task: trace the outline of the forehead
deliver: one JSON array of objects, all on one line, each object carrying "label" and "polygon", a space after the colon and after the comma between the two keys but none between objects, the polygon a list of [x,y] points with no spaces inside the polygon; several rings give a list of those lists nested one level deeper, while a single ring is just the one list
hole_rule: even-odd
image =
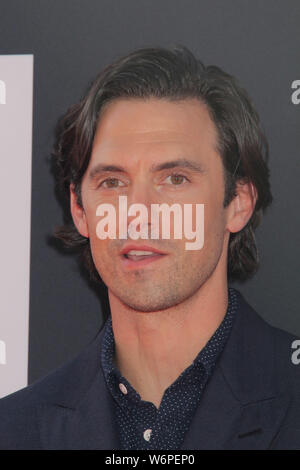
[{"label": "forehead", "polygon": [[126,153],[134,154],[136,150],[143,151],[160,150],[173,152],[177,149],[179,153],[183,151],[188,151],[196,153],[215,152],[217,147],[217,132],[214,124],[205,105],[196,99],[188,99],[177,101],[172,101],[165,99],[150,98],[146,99],[133,98],[129,99],[117,99],[107,104],[101,111],[99,120],[93,144],[93,152],[99,159],[102,154],[107,156],[120,155]]}]

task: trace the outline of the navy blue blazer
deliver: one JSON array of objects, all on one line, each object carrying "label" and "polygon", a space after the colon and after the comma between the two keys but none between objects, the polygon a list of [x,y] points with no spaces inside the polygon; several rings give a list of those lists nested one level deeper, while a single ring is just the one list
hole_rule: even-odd
[{"label": "navy blue blazer", "polygon": [[[291,360],[293,335],[268,325],[238,293],[239,305],[231,334],[206,387],[181,448],[185,450],[208,449],[300,449],[300,365],[294,365]],[[106,386],[100,360],[100,352],[103,333],[103,327],[93,341],[77,357],[31,385],[0,400],[0,449],[121,449],[113,409],[113,400]]]}]

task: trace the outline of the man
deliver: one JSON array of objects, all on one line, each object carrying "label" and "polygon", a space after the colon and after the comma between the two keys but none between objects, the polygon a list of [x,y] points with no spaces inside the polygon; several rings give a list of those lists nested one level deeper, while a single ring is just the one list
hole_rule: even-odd
[{"label": "man", "polygon": [[[237,290],[227,285],[230,280],[246,281],[257,270],[258,262],[254,233],[262,213],[271,202],[267,161],[267,145],[255,110],[249,98],[233,77],[214,66],[204,67],[185,47],[172,50],[150,48],[136,51],[106,68],[94,82],[81,102],[71,108],[60,122],[54,155],[59,181],[70,205],[72,223],[56,230],[56,236],[79,251],[92,280],[99,286],[104,282],[109,297],[110,314],[103,328],[92,343],[76,358],[30,386],[0,400],[0,448],[70,449],[280,449],[300,448],[299,370],[291,360],[293,336],[266,324]],[[99,207],[113,207],[117,214],[115,230],[121,226],[119,201],[124,196],[128,205],[139,204],[151,211],[153,205],[204,207],[203,244],[200,249],[186,249],[186,231],[181,238],[151,237],[154,222],[145,216],[134,223],[133,211],[126,222],[126,237],[104,237],[99,228]],[[176,224],[175,216],[170,219],[173,232]],[[149,237],[135,237],[143,232]]]}]

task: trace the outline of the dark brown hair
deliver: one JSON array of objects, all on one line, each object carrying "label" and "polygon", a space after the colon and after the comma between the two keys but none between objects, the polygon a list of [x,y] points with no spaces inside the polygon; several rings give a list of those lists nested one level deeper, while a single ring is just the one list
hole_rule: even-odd
[{"label": "dark brown hair", "polygon": [[[234,197],[237,182],[250,182],[256,187],[257,199],[254,211],[246,226],[239,232],[230,234],[228,250],[228,280],[233,281],[244,281],[252,276],[258,268],[258,256],[254,231],[259,224],[262,213],[272,201],[269,181],[268,158],[268,145],[260,125],[259,117],[247,93],[238,83],[236,79],[216,66],[204,66],[186,47],[176,47],[172,49],[158,48],[146,48],[137,50],[109,65],[93,82],[80,102],[71,107],[59,121],[56,130],[56,140],[52,154],[58,185],[64,195],[68,212],[70,217],[69,203],[70,199],[69,188],[70,183],[74,184],[78,204],[82,206],[81,195],[81,182],[90,160],[93,141],[101,110],[106,103],[119,98],[165,98],[175,101],[194,97],[205,104],[218,131],[218,149],[224,166],[225,183],[224,208]],[[89,239],[80,235],[69,216],[69,222],[55,230],[55,237],[61,239],[66,247],[77,250],[81,256],[83,264],[88,271],[92,280],[101,281],[92,259]]]}]

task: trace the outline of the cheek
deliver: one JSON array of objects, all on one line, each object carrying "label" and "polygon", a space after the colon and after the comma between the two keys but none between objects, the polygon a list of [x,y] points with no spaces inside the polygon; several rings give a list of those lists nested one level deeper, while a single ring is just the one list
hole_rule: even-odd
[{"label": "cheek", "polygon": [[225,212],[223,208],[223,201],[214,201],[205,205],[204,214],[204,232],[205,236],[204,243],[204,247],[206,245],[210,246],[216,243],[223,243],[224,234],[225,234],[226,221]]},{"label": "cheek", "polygon": [[107,247],[107,240],[101,240],[97,235],[96,231],[98,222],[101,218],[96,215],[97,205],[92,204],[88,209],[85,209],[86,219],[88,227],[89,237],[92,256],[96,265],[96,261],[103,257],[106,251]]},{"label": "cheek", "polygon": [[109,243],[112,240],[99,240],[98,236],[90,237],[90,244],[91,252],[94,264],[100,276],[104,282],[111,277],[114,273],[114,268],[115,264],[112,262],[112,258],[109,251]]}]

